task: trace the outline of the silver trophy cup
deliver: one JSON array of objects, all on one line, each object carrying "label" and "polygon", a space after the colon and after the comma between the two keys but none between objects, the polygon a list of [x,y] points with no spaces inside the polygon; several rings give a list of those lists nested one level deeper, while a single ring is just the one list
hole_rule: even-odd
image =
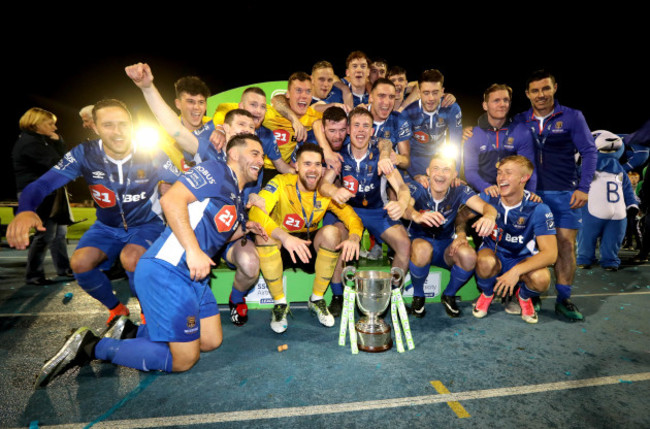
[{"label": "silver trophy cup", "polygon": [[390,302],[392,294],[392,285],[401,286],[404,274],[400,268],[393,267],[390,273],[382,271],[357,271],[353,266],[347,266],[342,273],[342,278],[349,282],[354,281],[358,308],[365,315],[355,325],[358,341],[358,349],[367,352],[381,352],[389,350],[393,344],[390,326],[386,324],[380,316],[387,308]]}]

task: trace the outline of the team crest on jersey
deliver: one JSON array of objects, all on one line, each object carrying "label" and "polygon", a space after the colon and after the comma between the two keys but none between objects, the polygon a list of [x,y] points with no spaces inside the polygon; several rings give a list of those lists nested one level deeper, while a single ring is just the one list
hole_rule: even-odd
[{"label": "team crest on jersey", "polygon": [[508,137],[508,140],[507,138],[506,144],[512,146],[514,143],[514,138],[512,137]]},{"label": "team crest on jersey", "polygon": [[445,124],[445,122],[443,118],[442,117],[438,117],[437,120],[437,125],[438,127],[446,125]]},{"label": "team crest on jersey", "polygon": [[193,329],[196,325],[196,317],[194,316],[188,316],[186,320],[186,326],[191,329],[192,327]]},{"label": "team crest on jersey", "polygon": [[518,229],[522,229],[526,227],[525,222],[526,224],[526,218],[524,217],[519,217],[517,220],[516,224],[513,226]]},{"label": "team crest on jersey", "polygon": [[429,134],[425,132],[421,131],[418,131],[413,134],[413,138],[416,140],[420,143],[425,144],[429,142],[430,138]]},{"label": "team crest on jersey", "polygon": [[293,213],[286,215],[283,221],[284,228],[288,231],[297,231],[303,228],[305,223],[303,219],[298,215]]},{"label": "team crest on jersey", "polygon": [[237,213],[236,209],[234,205],[226,205],[221,208],[214,218],[215,224],[219,233],[229,232],[233,227],[237,220]]},{"label": "team crest on jersey", "polygon": [[278,147],[279,146],[285,145],[291,141],[291,134],[287,131],[283,129],[278,129],[273,131]]},{"label": "team crest on jersey", "polygon": [[390,130],[384,130],[383,133],[383,138],[390,140],[391,138],[391,134]]},{"label": "team crest on jersey", "polygon": [[320,209],[322,208],[322,204],[321,201],[318,200],[315,202],[314,209]]},{"label": "team crest on jersey", "polygon": [[116,202],[115,194],[113,191],[101,184],[96,184],[94,185],[90,185],[89,188],[93,199],[100,208],[109,208],[115,206]]}]

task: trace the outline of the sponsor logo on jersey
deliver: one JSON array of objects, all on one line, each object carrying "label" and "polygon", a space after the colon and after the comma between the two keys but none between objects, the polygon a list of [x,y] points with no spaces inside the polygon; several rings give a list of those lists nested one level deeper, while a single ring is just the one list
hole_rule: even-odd
[{"label": "sponsor logo on jersey", "polygon": [[413,138],[420,143],[424,144],[429,143],[430,139],[430,137],[428,133],[422,131],[418,131],[413,134]]},{"label": "sponsor logo on jersey", "polygon": [[479,148],[480,151],[485,151],[487,149],[486,145],[481,145]]},{"label": "sponsor logo on jersey", "polygon": [[55,166],[54,168],[59,170],[63,170],[67,168],[67,166],[76,162],[76,160],[73,155],[69,152],[64,155],[64,156]]},{"label": "sponsor logo on jersey", "polygon": [[516,243],[523,244],[524,237],[521,235],[516,235],[518,236],[511,235],[508,233],[506,233],[505,237],[505,241],[512,243]]},{"label": "sponsor logo on jersey", "polygon": [[91,173],[93,179],[97,179],[101,180],[105,178],[106,173],[102,171],[94,171]]},{"label": "sponsor logo on jersey", "polygon": [[277,190],[277,186],[275,183],[271,182],[270,182],[265,186],[264,190],[269,191],[267,192],[273,193]]},{"label": "sponsor logo on jersey", "polygon": [[[181,173],[171,160],[167,160],[164,165],[163,168],[168,170],[175,174],[175,175],[179,176],[182,174]],[[183,164],[184,159],[182,159],[181,164]]]},{"label": "sponsor logo on jersey", "polygon": [[223,233],[231,230],[236,222],[237,220],[237,213],[235,205],[224,205],[215,216],[214,219],[215,224],[219,233]]},{"label": "sponsor logo on jersey", "polygon": [[186,181],[191,187],[195,189],[199,189],[207,184],[206,178],[196,170],[192,170],[187,173],[184,177]]},{"label": "sponsor logo on jersey", "polygon": [[357,179],[353,176],[352,175],[348,175],[348,176],[343,177],[342,181],[343,183],[343,187],[347,190],[354,194],[358,193],[359,187],[359,183]]},{"label": "sponsor logo on jersey", "polygon": [[[546,221],[547,229],[550,230],[555,230],[554,219],[547,219]],[[581,223],[581,220],[580,221]]]},{"label": "sponsor logo on jersey", "polygon": [[125,194],[122,196],[122,200],[124,203],[128,203],[141,201],[146,199],[146,192],[144,191],[138,194]]},{"label": "sponsor logo on jersey", "polygon": [[283,224],[287,231],[298,231],[304,227],[305,221],[297,214],[289,214],[284,217]]},{"label": "sponsor logo on jersey", "polygon": [[273,131],[274,135],[278,146],[281,146],[291,142],[291,133],[283,129],[277,129]]},{"label": "sponsor logo on jersey", "polygon": [[94,185],[90,185],[89,188],[93,199],[100,208],[109,208],[115,206],[116,200],[115,193],[111,190],[101,184],[96,184]]}]

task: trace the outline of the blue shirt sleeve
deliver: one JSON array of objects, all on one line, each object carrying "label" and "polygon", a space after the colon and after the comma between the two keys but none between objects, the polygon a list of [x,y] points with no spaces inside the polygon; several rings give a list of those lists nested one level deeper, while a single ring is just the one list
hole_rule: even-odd
[{"label": "blue shirt sleeve", "polygon": [[492,185],[482,179],[479,173],[479,162],[478,158],[479,154],[479,140],[483,132],[479,127],[474,127],[473,132],[473,136],[464,143],[464,171],[466,180],[473,188],[479,192],[481,192],[488,187]]}]

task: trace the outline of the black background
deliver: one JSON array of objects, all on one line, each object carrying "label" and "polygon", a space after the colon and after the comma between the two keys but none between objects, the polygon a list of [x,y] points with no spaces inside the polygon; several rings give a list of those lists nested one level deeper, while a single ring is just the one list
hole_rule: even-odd
[{"label": "black background", "polygon": [[[218,4],[176,3],[171,6],[110,3],[19,5],[13,16],[6,14],[3,35],[4,82],[7,94],[2,124],[4,148],[0,163],[2,178],[1,200],[15,198],[10,152],[19,133],[18,119],[30,107],[39,106],[57,114],[59,130],[70,147],[86,138],[77,110],[102,98],[118,98],[128,103],[135,118],[151,117],[140,93],[123,72],[124,67],[137,61],[148,62],[153,70],[156,84],[169,104],[173,102],[173,81],[184,75],[199,75],[215,93],[248,84],[285,79],[296,70],[309,72],[314,62],[324,59],[332,62],[338,75],[343,76],[346,56],[353,50],[362,50],[372,58],[379,57],[407,69],[409,80],[415,80],[423,69],[438,68],[445,76],[445,89],[456,96],[463,112],[465,126],[474,124],[481,111],[481,99],[484,89],[492,83],[508,83],[514,90],[512,114],[530,108],[524,93],[525,80],[532,70],[544,68],[554,73],[558,82],[557,99],[563,104],[583,111],[591,130],[606,129],[618,133],[631,133],[650,117],[647,64],[650,56],[648,29],[639,10],[610,5],[604,10],[592,5],[585,10],[570,10],[554,3],[531,5],[496,3],[479,7],[458,3],[446,7],[432,2],[417,6],[402,1],[382,8],[373,3],[358,7],[340,3],[284,3],[280,5],[242,6]],[[88,198],[75,194],[75,201]]]}]

